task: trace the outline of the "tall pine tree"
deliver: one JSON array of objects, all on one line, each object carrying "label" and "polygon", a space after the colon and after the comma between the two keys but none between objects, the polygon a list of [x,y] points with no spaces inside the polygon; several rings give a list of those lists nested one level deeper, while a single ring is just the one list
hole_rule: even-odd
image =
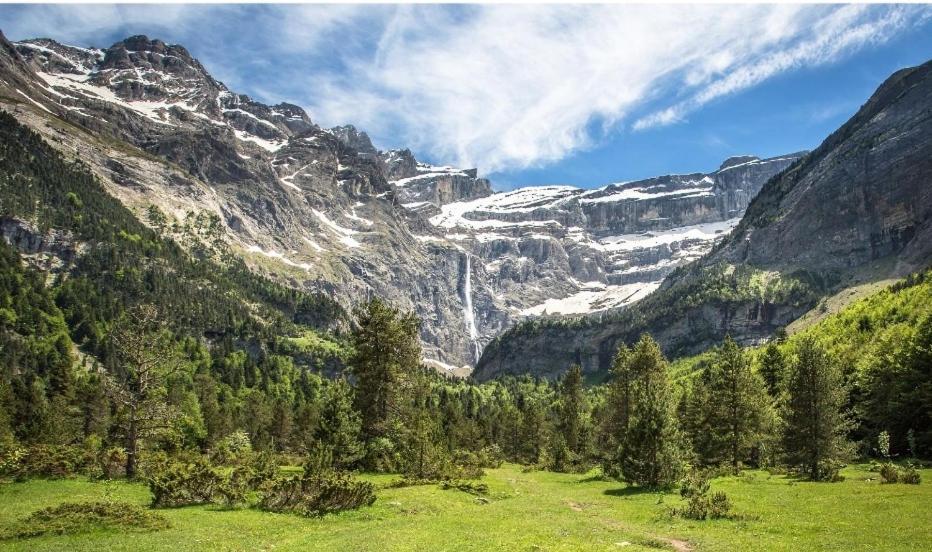
[{"label": "tall pine tree", "polygon": [[662,488],[672,486],[682,476],[683,466],[682,442],[676,416],[676,401],[669,378],[667,362],[658,345],[650,336],[645,334],[634,347],[627,359],[627,366],[632,375],[630,383],[630,405],[628,425],[620,444],[616,461],[621,476],[627,482],[649,488]]},{"label": "tall pine tree", "polygon": [[752,371],[744,352],[730,337],[726,337],[724,344],[715,351],[713,360],[693,387],[689,411],[692,418],[688,424],[692,441],[701,462],[707,464],[729,463],[736,473],[741,462],[751,456],[752,448],[759,442],[772,415],[763,380],[760,375]]},{"label": "tall pine tree", "polygon": [[847,397],[847,393],[837,366],[813,337],[805,336],[797,344],[797,359],[793,366],[788,385],[787,410],[784,437],[784,446],[788,462],[799,469],[814,481],[833,477],[841,463],[846,458],[849,448],[845,435],[851,424],[843,411]]},{"label": "tall pine tree", "polygon": [[[404,381],[420,369],[421,351],[418,338],[419,321],[413,313],[402,313],[375,297],[356,312],[357,325],[352,334],[353,353],[349,363],[356,380],[355,404],[361,415],[362,434],[367,447],[377,439],[392,437],[392,433],[397,426],[401,415],[400,394]],[[367,467],[374,468],[381,462],[378,458],[367,457]]]}]

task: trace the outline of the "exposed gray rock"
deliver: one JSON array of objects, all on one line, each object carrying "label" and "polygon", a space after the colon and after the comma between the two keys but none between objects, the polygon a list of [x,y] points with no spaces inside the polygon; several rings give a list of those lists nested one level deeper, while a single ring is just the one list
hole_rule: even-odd
[{"label": "exposed gray rock", "polygon": [[[670,355],[692,354],[719,342],[727,335],[747,344],[759,343],[810,309],[820,297],[850,285],[904,275],[932,264],[932,61],[921,66],[896,72],[880,87],[856,115],[814,150],[768,181],[752,201],[736,229],[717,246],[699,260],[673,273],[657,292],[623,312],[516,328],[488,346],[475,374],[480,379],[502,374],[529,372],[550,377],[562,372],[571,362],[580,362],[586,372],[604,375],[619,344],[633,342],[641,332],[650,332]],[[727,161],[717,173],[728,199],[717,206],[720,211],[742,206],[743,197],[734,192],[755,187],[737,172],[755,160],[742,158]]]}]

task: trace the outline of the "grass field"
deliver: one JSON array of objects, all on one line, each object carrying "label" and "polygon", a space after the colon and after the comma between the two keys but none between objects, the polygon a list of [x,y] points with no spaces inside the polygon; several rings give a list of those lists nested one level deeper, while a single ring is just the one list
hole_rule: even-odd
[{"label": "grass field", "polygon": [[[214,506],[159,510],[171,522],[171,528],[147,533],[96,530],[88,533],[0,541],[1,550],[322,550],[346,551],[433,550],[477,551],[500,550],[554,551],[563,550],[833,550],[932,550],[932,469],[922,470],[922,485],[882,485],[864,465],[844,469],[844,483],[810,483],[755,470],[713,481],[713,489],[728,493],[741,520],[692,521],[669,517],[668,509],[681,503],[678,495],[635,492],[619,483],[585,475],[538,472],[522,473],[520,466],[507,465],[488,472],[484,480],[492,490],[487,504],[464,492],[429,486],[379,490],[377,502],[371,507],[317,519],[247,510],[224,510]],[[66,501],[103,500],[107,484],[79,479],[50,481],[40,480],[0,485],[0,529],[34,511]],[[149,495],[146,486],[119,482],[109,485],[112,498],[148,505]],[[394,480],[395,476],[366,476],[380,486]]]}]

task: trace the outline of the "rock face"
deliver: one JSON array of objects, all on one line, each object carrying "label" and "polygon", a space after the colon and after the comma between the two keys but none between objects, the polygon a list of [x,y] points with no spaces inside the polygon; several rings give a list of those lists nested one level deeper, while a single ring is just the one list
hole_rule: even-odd
[{"label": "rock face", "polygon": [[[476,344],[464,317],[465,252],[444,240],[423,217],[401,206],[393,185],[384,178],[383,161],[365,134],[351,127],[320,129],[301,108],[287,104],[268,106],[232,92],[210,76],[184,48],[143,37],[131,37],[104,50],[75,48],[43,39],[14,44],[0,39],[0,106],[37,131],[67,156],[81,160],[95,172],[113,195],[154,225],[160,212],[166,229],[190,227],[195,220],[216,220],[214,230],[235,254],[242,256],[253,269],[295,287],[325,291],[350,307],[374,293],[421,316],[425,355],[455,367],[476,362]],[[494,316],[494,306],[480,280],[470,281],[472,300]]]},{"label": "rock face", "polygon": [[[701,259],[671,274],[657,293],[616,315],[517,327],[488,346],[475,374],[482,379],[505,373],[529,372],[549,376],[559,374],[572,362],[580,362],[589,373],[604,374],[619,343],[634,341],[641,332],[650,331],[669,354],[695,353],[719,341],[727,334],[744,343],[757,343],[811,308],[819,297],[852,284],[908,274],[932,264],[932,62],[893,74],[855,115],[816,149],[767,182],[755,197],[735,230]],[[745,177],[735,172],[753,159],[732,159],[719,169],[731,191],[721,195],[720,210],[741,209]]]},{"label": "rock face", "polygon": [[365,133],[351,126],[320,129],[299,106],[284,103],[270,107],[227,89],[182,47],[136,35],[104,49],[70,47],[43,38],[13,44],[0,37],[0,104],[66,154],[88,164],[113,194],[143,218],[168,230],[190,227],[192,220],[216,220],[211,230],[254,269],[295,287],[327,292],[349,308],[374,293],[421,316],[425,355],[452,370],[476,362],[485,345],[517,321],[534,317],[609,311],[630,305],[651,293],[671,270],[701,256],[727,233],[766,180],[791,164],[798,154],[763,160],[751,156],[729,159],[716,172],[666,176],[590,190],[568,187],[537,187],[496,194],[476,170],[420,163],[409,150],[378,151]]},{"label": "rock face", "polygon": [[[430,222],[443,231],[446,238],[469,250],[482,260],[486,280],[513,318],[589,313],[631,305],[656,289],[668,273],[707,252],[716,240],[725,236],[767,179],[790,165],[803,154],[793,154],[765,160],[749,156],[726,161],[719,170],[708,174],[670,175],[589,190],[566,186],[531,187],[454,203],[434,204]],[[424,213],[421,204],[406,204]]]}]

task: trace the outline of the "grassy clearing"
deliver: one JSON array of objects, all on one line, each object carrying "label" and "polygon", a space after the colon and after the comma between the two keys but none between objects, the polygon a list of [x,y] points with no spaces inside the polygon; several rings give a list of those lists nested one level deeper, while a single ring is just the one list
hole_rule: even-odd
[{"label": "grassy clearing", "polygon": [[[693,521],[671,518],[664,512],[681,502],[677,494],[638,493],[619,484],[592,476],[543,472],[522,473],[520,466],[508,465],[489,471],[483,481],[490,487],[489,504],[470,494],[433,485],[384,489],[396,476],[365,476],[381,487],[375,506],[317,519],[247,510],[226,511],[214,506],[159,510],[172,527],[152,533],[129,533],[103,527],[75,535],[47,535],[28,539],[0,541],[0,550],[338,550],[345,551],[388,550],[635,550],[682,549],[705,550],[920,550],[932,547],[932,470],[922,470],[922,485],[884,485],[863,466],[848,467],[844,483],[808,483],[756,471],[714,480],[712,489],[727,492],[742,520]],[[66,502],[101,500],[105,484],[76,479],[59,481],[38,480],[0,486],[0,527],[9,527],[35,510]],[[113,484],[112,499],[146,505],[150,493],[142,484]]]}]

